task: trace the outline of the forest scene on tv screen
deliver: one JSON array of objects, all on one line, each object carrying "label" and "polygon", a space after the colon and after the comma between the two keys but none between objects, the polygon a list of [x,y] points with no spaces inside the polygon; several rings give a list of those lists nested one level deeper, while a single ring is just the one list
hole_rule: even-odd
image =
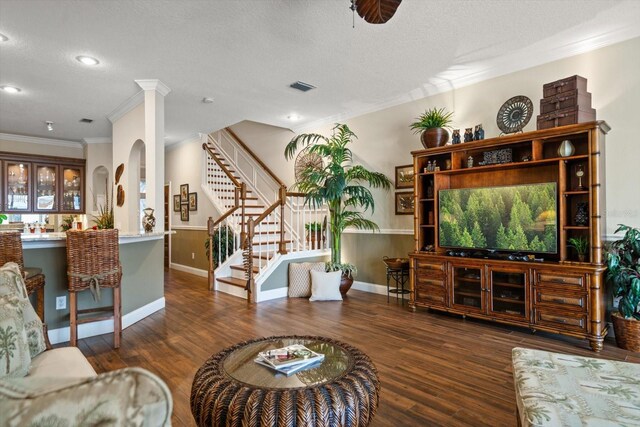
[{"label": "forest scene on tv screen", "polygon": [[556,183],[479,188],[439,190],[439,243],[441,247],[506,250],[511,251],[525,251],[543,253],[557,253],[557,218]]}]

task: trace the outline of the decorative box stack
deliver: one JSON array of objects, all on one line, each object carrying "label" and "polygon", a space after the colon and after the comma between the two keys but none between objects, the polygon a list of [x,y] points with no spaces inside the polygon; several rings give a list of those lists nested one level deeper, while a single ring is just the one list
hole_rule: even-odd
[{"label": "decorative box stack", "polygon": [[591,107],[591,94],[587,90],[587,79],[576,75],[543,85],[543,99],[540,100],[540,115],[537,116],[537,130],[579,123],[593,121],[596,119],[596,110]]}]

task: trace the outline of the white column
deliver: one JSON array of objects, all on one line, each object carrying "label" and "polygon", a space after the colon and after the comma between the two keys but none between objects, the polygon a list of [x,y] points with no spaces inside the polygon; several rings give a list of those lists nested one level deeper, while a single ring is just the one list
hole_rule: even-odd
[{"label": "white column", "polygon": [[164,98],[171,90],[163,83],[155,78],[148,80],[135,80],[144,91],[145,146],[146,162],[146,205],[154,210],[157,221],[155,231],[163,229],[164,213],[164,167],[165,163],[164,130]]}]

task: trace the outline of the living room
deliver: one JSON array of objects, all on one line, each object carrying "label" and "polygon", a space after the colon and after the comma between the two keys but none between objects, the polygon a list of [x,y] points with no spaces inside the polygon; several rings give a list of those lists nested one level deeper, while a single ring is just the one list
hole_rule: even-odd
[{"label": "living room", "polygon": [[[0,151],[4,156],[2,186],[9,180],[7,161],[32,162],[34,181],[38,165],[83,171],[81,191],[61,173],[58,191],[70,193],[70,209],[7,211],[8,222],[20,223],[24,264],[40,268],[47,280],[42,292],[43,319],[54,348],[67,347],[72,337],[64,236],[53,236],[70,216],[72,228],[90,229],[111,200],[113,227],[119,230],[119,256],[122,267],[122,336],[119,348],[113,349],[113,320],[78,324],[77,346],[97,374],[128,367],[143,367],[166,383],[173,401],[172,420],[175,425],[196,425],[191,387],[205,361],[240,342],[280,335],[320,336],[346,343],[365,353],[377,370],[380,387],[373,425],[517,425],[512,349],[523,347],[573,355],[639,363],[638,353],[617,348],[610,321],[616,305],[604,273],[599,244],[621,239],[617,224],[640,227],[637,162],[640,150],[633,142],[640,90],[640,33],[636,24],[640,11],[636,2],[563,2],[553,14],[541,2],[439,2],[402,2],[387,22],[372,25],[350,8],[350,1],[165,3],[159,8],[147,2],[0,1]],[[569,225],[576,212],[558,217],[557,254],[529,253],[550,268],[565,263],[604,288],[587,301],[601,301],[604,312],[588,313],[590,327],[605,333],[553,333],[564,328],[534,328],[535,321],[511,323],[416,303],[416,263],[407,274],[406,293],[388,294],[389,270],[382,257],[434,263],[421,234],[428,212],[399,209],[397,196],[428,188],[398,185],[397,167],[408,166],[422,182],[434,175],[438,190],[497,185],[467,166],[466,142],[428,150],[410,127],[425,110],[442,109],[453,114],[450,129],[464,130],[481,124],[487,144],[511,148],[524,159],[523,141],[533,141],[528,165],[481,165],[474,152],[475,167],[508,171],[502,185],[556,181],[559,212],[566,200],[585,198],[592,209],[589,226]],[[392,188],[371,188],[375,207],[363,216],[377,225],[377,231],[347,227],[341,235],[341,261],[358,267],[351,289],[343,301],[312,302],[305,298],[288,298],[290,264],[326,262],[332,254],[331,215],[307,205],[297,226],[316,221],[325,235],[313,244],[298,232],[301,249],[291,243],[263,264],[255,259],[248,281],[233,268],[243,264],[241,245],[233,246],[234,257],[213,261],[222,233],[211,245],[209,225],[250,196],[233,186],[226,205],[207,185],[205,167],[242,171],[243,162],[229,157],[217,163],[202,144],[225,149],[223,139],[231,135],[248,148],[257,174],[272,175],[291,193],[295,192],[297,155],[285,157],[285,148],[297,135],[315,133],[330,138],[336,123],[346,124],[356,136],[351,140],[352,164],[386,175]],[[601,154],[605,167],[588,166],[589,190],[577,190],[578,184],[562,184],[558,174],[529,179],[564,162],[556,152],[563,130],[537,130],[545,85],[578,75],[584,78],[596,120],[607,123],[588,128],[593,119],[576,121],[582,132],[606,132],[599,151],[573,140],[577,156]],[[512,97],[527,97],[534,110],[520,131],[505,136],[495,117]],[[568,238],[589,234],[591,272],[575,264]],[[293,219],[286,231],[254,228],[281,240],[294,240]],[[451,152],[452,167],[438,158],[439,172],[425,172],[427,161]],[[147,234],[142,226],[146,207],[155,210],[155,224]],[[294,217],[288,206],[276,206],[267,216]],[[535,260],[525,268],[527,285],[534,291]],[[317,87],[306,93],[288,86],[298,80]],[[245,279],[246,289],[221,281],[226,276]],[[468,261],[450,259],[444,244],[436,248],[444,263]],[[90,292],[83,292],[78,305],[95,308]],[[109,290],[103,290],[102,303],[117,305]],[[90,66],[76,58],[85,55],[98,61]],[[8,208],[9,193],[2,189],[4,208]],[[571,167],[566,181],[577,180]],[[582,159],[568,156],[572,167]],[[277,199],[264,200],[265,209]],[[210,268],[219,261],[224,269]]]}]

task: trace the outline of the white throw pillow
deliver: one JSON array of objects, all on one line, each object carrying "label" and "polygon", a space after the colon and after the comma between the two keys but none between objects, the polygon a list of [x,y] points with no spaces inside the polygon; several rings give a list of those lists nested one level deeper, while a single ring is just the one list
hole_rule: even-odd
[{"label": "white throw pillow", "polygon": [[329,272],[321,272],[312,270],[311,272],[312,294],[309,301],[324,301],[343,300],[339,290],[342,273],[341,271]]}]

